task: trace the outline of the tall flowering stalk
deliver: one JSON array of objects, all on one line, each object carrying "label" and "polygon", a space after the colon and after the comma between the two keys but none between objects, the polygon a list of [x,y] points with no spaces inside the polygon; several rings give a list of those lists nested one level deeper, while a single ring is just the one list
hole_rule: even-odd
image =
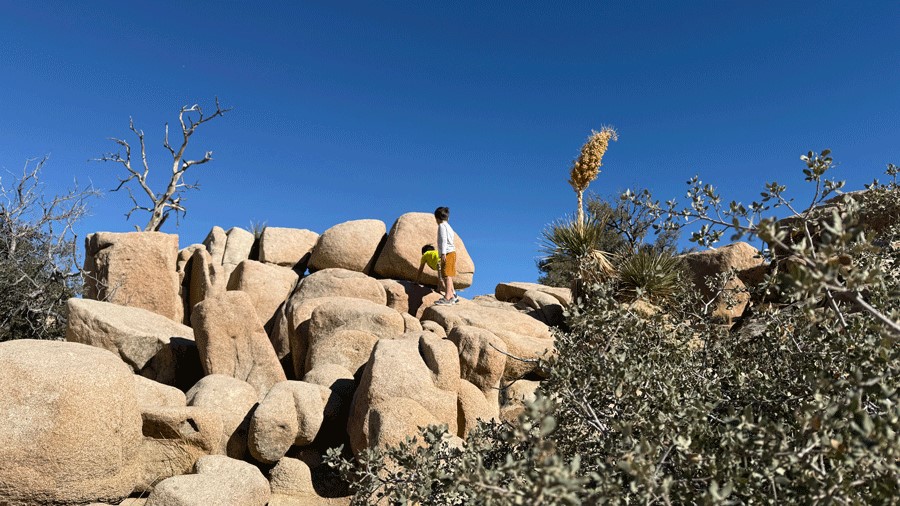
[{"label": "tall flowering stalk", "polygon": [[584,221],[583,200],[583,194],[593,180],[599,175],[602,158],[607,151],[610,140],[617,141],[617,133],[613,127],[604,125],[599,132],[593,130],[586,143],[582,146],[580,156],[575,161],[571,170],[569,182],[577,194],[578,204],[576,220],[579,225],[583,225]]}]

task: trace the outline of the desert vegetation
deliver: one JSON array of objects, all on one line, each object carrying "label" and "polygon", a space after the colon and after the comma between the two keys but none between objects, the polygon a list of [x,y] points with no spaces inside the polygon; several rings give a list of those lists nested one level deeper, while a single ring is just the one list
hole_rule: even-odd
[{"label": "desert vegetation", "polygon": [[[168,250],[157,271],[102,302],[77,301],[86,275],[112,275],[91,261],[92,270],[80,268],[75,226],[97,191],[77,188],[47,197],[39,177],[47,159],[28,161],[19,177],[0,182],[0,279],[3,284],[1,338],[62,339],[66,332],[65,302],[73,297],[85,320],[92,307],[134,304],[143,289],[169,301],[149,301],[158,325],[202,340],[205,369],[182,378],[177,372],[200,364],[173,352],[123,359],[150,384],[183,382],[172,406],[142,406],[130,429],[146,449],[176,444],[162,434],[148,439],[148,429],[175,409],[192,421],[198,379],[219,375],[207,343],[228,334],[210,314],[240,315],[238,334],[251,336],[258,363],[245,378],[224,378],[248,392],[236,411],[231,448],[207,442],[188,459],[140,484],[140,494],[149,494],[166,479],[201,476],[214,454],[255,477],[259,497],[297,492],[278,485],[279,475],[289,465],[310,476],[303,497],[318,497],[308,465],[290,456],[298,449],[326,452],[316,470],[344,497],[349,486],[354,504],[895,504],[900,491],[900,239],[899,168],[887,165],[887,182],[874,181],[862,191],[844,192],[844,183],[829,178],[834,162],[829,151],[803,154],[801,168],[812,195],[802,207],[779,182],[766,183],[757,202],[725,201],[715,187],[694,177],[687,182],[687,201],[661,200],[642,188],[608,199],[582,194],[596,177],[613,129],[593,133],[573,167],[570,182],[578,195],[577,213],[551,223],[541,233],[543,259],[538,264],[543,284],[571,288],[571,304],[546,292],[497,297],[461,306],[472,324],[455,327],[445,315],[425,304],[432,291],[388,278],[400,255],[401,241],[386,240],[393,257],[383,253],[386,226],[368,219],[340,224],[322,234],[253,224],[252,231],[213,229],[204,244],[178,250],[177,237],[160,234],[107,234],[87,243],[89,257],[108,247],[107,267],[133,254]],[[216,112],[207,117],[195,106],[180,110],[183,144],[174,150],[172,174],[165,192],[150,191],[143,132],[130,125],[140,142],[142,171],[133,169],[130,144],[116,140],[127,151],[103,157],[127,169],[119,188],[137,183],[152,203],[131,208],[151,213],[145,232],[157,232],[171,213],[184,214],[185,170],[212,159],[184,160],[189,135],[200,125],[227,112],[216,104]],[[389,409],[378,389],[406,392],[408,386],[388,382],[397,368],[415,363],[427,390],[402,399],[405,407],[439,394],[449,419],[426,412],[428,420],[456,421],[456,426],[430,425],[402,440],[418,424]],[[373,335],[369,348],[348,358],[340,345],[338,377],[328,352],[300,348],[355,334],[325,324],[344,321],[346,312],[393,325]],[[491,382],[465,383],[490,414],[475,423],[474,408],[463,406],[463,379],[481,380],[474,370],[488,351],[504,358]],[[334,263],[352,255],[331,254],[324,245],[354,242],[370,235],[368,259],[353,267]],[[534,341],[532,334],[519,341],[499,326],[539,321],[540,346],[521,357],[508,346]],[[390,235],[398,238],[406,225],[431,238],[432,217],[409,214],[398,220]],[[316,421],[282,442],[269,415]],[[330,293],[352,294],[326,303],[315,283],[332,276]],[[539,384],[523,404],[510,399],[518,384]],[[128,385],[133,372],[112,355],[103,355]],[[739,257],[707,270],[715,255]],[[760,251],[741,242],[722,247],[723,239],[760,243]],[[118,497],[137,489],[124,477]],[[682,234],[698,247],[711,249],[678,248]],[[301,305],[321,303],[302,320]],[[414,269],[419,256],[416,245],[408,263]],[[199,432],[223,442],[208,426]],[[410,290],[422,289],[414,308]],[[304,278],[307,264],[322,267]],[[463,357],[480,345],[482,356]],[[364,425],[377,415],[382,426]],[[81,323],[83,334],[98,326]],[[149,291],[146,280],[161,281]]]},{"label": "desert vegetation", "polygon": [[[579,297],[566,314],[566,329],[556,332],[557,355],[541,364],[550,374],[515,422],[483,421],[462,446],[451,443],[443,427],[430,427],[400,446],[364,451],[355,462],[332,451],[328,461],[353,484],[356,503],[503,504],[895,504],[900,493],[900,311],[896,303],[900,290],[900,208],[896,166],[888,165],[889,182],[869,184],[864,192],[841,193],[844,183],[827,178],[833,162],[829,152],[804,154],[802,171],[814,191],[808,206],[798,207],[782,184],[767,183],[758,203],[724,202],[714,187],[694,178],[688,182],[688,204],[656,201],[649,192],[625,192],[619,204],[594,207],[580,227],[578,219],[554,223],[543,233],[548,259],[541,263],[547,281],[580,285]],[[656,230],[664,239],[685,228],[698,246],[716,245],[723,237],[759,239],[767,246],[760,252],[762,269],[742,290],[750,304],[734,321],[712,318],[711,296],[734,306],[722,287],[746,273],[724,272],[699,285],[684,274],[673,248],[646,243],[646,232]],[[623,203],[642,217],[633,236],[611,225],[610,214]],[[788,218],[771,217],[776,210],[787,210]],[[650,303],[637,311],[635,299]]]},{"label": "desert vegetation", "polygon": [[150,213],[144,231],[158,231],[173,213],[177,219],[185,214],[184,192],[199,189],[199,182],[189,182],[185,180],[186,173],[191,167],[205,164],[212,161],[213,151],[206,151],[202,158],[188,159],[186,152],[191,138],[200,126],[222,116],[232,109],[222,107],[216,97],[215,110],[211,113],[205,113],[202,107],[198,104],[182,106],[178,113],[178,120],[180,131],[173,144],[170,140],[168,123],[165,124],[163,146],[171,156],[172,163],[167,182],[162,191],[152,189],[150,178],[151,169],[148,157],[144,131],[135,127],[133,117],[129,121],[129,129],[137,139],[138,144],[135,148],[140,151],[140,158],[132,154],[133,147],[128,141],[118,138],[109,138],[123,151],[106,153],[95,160],[120,164],[125,171],[124,177],[119,177],[119,184],[111,191],[119,191],[123,189],[127,192],[133,205],[125,215],[128,220],[135,211]]},{"label": "desert vegetation", "polygon": [[80,293],[82,282],[79,261],[77,235],[73,226],[88,212],[90,200],[99,194],[92,187],[80,188],[76,185],[63,194],[49,195],[41,178],[49,157],[26,161],[21,172],[0,179],[0,306],[0,341],[25,338],[38,339],[60,339],[64,334],[66,325],[65,304],[67,299]]}]

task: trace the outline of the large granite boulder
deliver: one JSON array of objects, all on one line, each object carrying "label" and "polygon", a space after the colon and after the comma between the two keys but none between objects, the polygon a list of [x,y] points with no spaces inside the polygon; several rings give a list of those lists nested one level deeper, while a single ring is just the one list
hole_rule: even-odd
[{"label": "large granite boulder", "polygon": [[391,338],[404,334],[406,323],[401,314],[390,308],[359,299],[345,298],[334,298],[316,307],[310,318],[308,332],[307,371],[326,363],[339,365],[351,371],[355,371],[367,362],[376,341],[381,338]]},{"label": "large granite boulder", "polygon": [[206,247],[202,244],[193,244],[180,250],[178,254],[176,267],[179,280],[179,294],[183,305],[182,316],[182,323],[190,325],[190,311],[192,307],[190,299],[191,283],[191,279],[193,271],[194,254],[200,251],[206,252]]},{"label": "large granite boulder", "polygon": [[186,394],[177,388],[154,381],[139,375],[133,375],[134,380],[135,392],[139,408],[142,413],[161,407],[180,407],[186,405]]},{"label": "large granite boulder", "polygon": [[249,295],[241,291],[228,291],[216,297],[210,298],[198,304],[192,312],[192,322],[203,368],[206,374],[223,374],[247,382],[256,388],[261,399],[271,386],[286,379],[283,369],[264,329],[256,314],[256,310]]},{"label": "large granite boulder", "polygon": [[226,272],[229,276],[236,266],[245,260],[249,259],[253,246],[256,241],[254,234],[239,227],[232,227],[226,234],[227,238],[222,259],[222,264],[225,268]]},{"label": "large granite boulder", "polygon": [[[66,340],[98,347],[111,351],[123,360],[136,373],[164,384],[175,384],[180,370],[190,376],[196,376],[199,362],[189,363],[188,358],[179,354],[177,346],[173,346],[173,341],[180,341],[183,347],[192,347],[194,343],[194,333],[192,329],[156,313],[143,309],[87,299],[70,298],[67,303],[69,316],[67,321]],[[186,369],[194,369],[194,372],[185,372]]]},{"label": "large granite boulder", "polygon": [[386,291],[379,281],[364,274],[340,268],[329,268],[313,273],[302,280],[291,298],[296,300],[325,297],[350,297],[368,300],[381,305],[386,305],[387,299]]},{"label": "large granite boulder", "polygon": [[[420,249],[427,244],[435,245],[438,226],[432,213],[406,213],[398,218],[391,229],[384,247],[375,265],[375,273],[384,278],[415,280],[422,254]],[[468,253],[461,237],[457,235],[455,241],[457,256],[457,275],[454,279],[454,286],[461,289],[471,286],[475,269],[474,263]],[[426,266],[422,274],[421,282],[432,285],[437,285],[438,281],[437,273]]]},{"label": "large granite boulder", "polygon": [[[207,298],[215,296],[227,290],[228,280],[224,266],[216,261],[207,250],[196,250],[191,260],[190,265],[191,272],[189,278],[188,305],[190,309]],[[188,318],[191,312],[188,311]]]},{"label": "large granite boulder", "polygon": [[309,445],[316,437],[324,421],[325,403],[330,395],[328,389],[319,385],[300,381],[284,381],[273,386],[254,412],[250,422],[248,446],[252,456],[262,462],[273,463],[282,458],[293,445]]},{"label": "large granite boulder", "polygon": [[442,390],[457,391],[461,376],[460,365],[457,348],[453,342],[430,333],[417,332],[413,334],[420,334],[419,347],[419,353],[431,372],[433,383]]},{"label": "large granite boulder", "polygon": [[194,467],[195,474],[176,476],[166,479],[157,485],[147,499],[145,506],[264,506],[269,502],[271,495],[270,485],[259,469],[251,464],[219,455],[210,455],[198,459]]},{"label": "large granite boulder", "polygon": [[719,248],[688,253],[680,257],[687,265],[696,283],[701,290],[707,290],[705,282],[708,277],[732,270],[738,273],[746,270],[753,269],[764,263],[764,259],[756,248],[745,242],[737,242]]},{"label": "large granite boulder", "polygon": [[335,364],[327,363],[306,372],[303,378],[303,382],[312,383],[327,388],[330,393],[325,402],[324,418],[322,427],[317,438],[331,446],[336,446],[343,443],[346,439],[346,422],[348,418],[351,404],[356,385],[354,374],[344,367]]},{"label": "large granite boulder", "polygon": [[0,343],[0,463],[0,504],[25,505],[88,503],[93,501],[118,502],[131,493],[139,473],[138,453],[141,442],[141,416],[135,394],[133,372],[119,358],[106,350],[76,343],[52,341],[17,340]]},{"label": "large granite boulder", "polygon": [[217,414],[222,420],[225,453],[232,458],[241,459],[245,458],[247,454],[247,444],[249,421],[258,399],[258,390],[248,383],[229,376],[218,374],[212,374],[203,378],[186,393],[186,403],[191,406],[204,408]]},{"label": "large granite boulder", "polygon": [[270,472],[270,484],[273,495],[282,495],[298,499],[297,504],[307,504],[303,500],[309,500],[313,505],[318,497],[314,486],[311,469],[308,464],[301,460],[288,457],[280,459]]},{"label": "large granite boulder", "polygon": [[[299,289],[285,305],[286,325],[296,377],[300,378],[307,369],[307,358],[311,337],[311,319],[315,310],[324,305],[330,306],[328,312],[320,316],[315,328],[316,336],[323,336],[341,327],[345,330],[360,330],[373,333],[379,336],[395,333],[402,334],[405,329],[405,323],[401,314],[386,306],[368,300],[349,297],[324,297],[306,298],[301,296],[303,292]],[[278,329],[279,334],[285,331]]]},{"label": "large granite boulder", "polygon": [[195,252],[200,250],[207,251],[205,245],[201,244],[192,244],[179,250],[176,265],[176,269],[183,284],[185,277],[190,276],[190,263]]},{"label": "large granite boulder", "polygon": [[565,323],[565,308],[558,298],[544,291],[532,289],[525,292],[521,298],[516,304],[516,307],[522,310],[528,311],[528,314],[538,319],[551,326],[562,327]]},{"label": "large granite boulder", "polygon": [[121,233],[99,232],[86,236],[85,276],[85,298],[101,300],[121,305],[146,309],[178,322],[183,321],[183,304],[179,294],[180,288],[179,276],[177,272],[178,236],[156,232],[139,232]]},{"label": "large granite boulder", "polygon": [[332,227],[321,234],[312,252],[309,262],[310,270],[315,271],[330,268],[341,268],[368,274],[372,271],[379,250],[385,237],[386,227],[381,220],[365,219],[345,222]]},{"label": "large granite boulder", "polygon": [[227,286],[228,290],[239,290],[248,294],[256,310],[257,315],[266,328],[270,327],[278,309],[291,294],[299,278],[298,274],[289,268],[266,264],[251,260],[245,260],[238,264],[231,275]]},{"label": "large granite boulder", "polygon": [[538,381],[520,379],[505,385],[501,390],[500,401],[501,401],[500,416],[500,420],[506,422],[515,423],[519,416],[524,412],[526,403],[533,402],[536,398],[536,392],[540,385]]},{"label": "large granite boulder", "polygon": [[488,421],[499,418],[499,404],[489,401],[478,387],[465,380],[461,380],[458,387],[458,430],[457,435],[462,438],[466,437],[470,431],[476,427],[479,421]]},{"label": "large granite boulder", "polygon": [[309,322],[313,312],[318,306],[328,301],[344,299],[341,297],[321,297],[309,298],[297,297],[296,292],[284,305],[284,316],[280,324],[275,327],[272,340],[277,343],[277,347],[282,347],[284,338],[288,340],[293,371],[295,378],[302,378],[304,374],[309,342]]},{"label": "large granite boulder", "polygon": [[223,265],[224,257],[228,236],[224,229],[215,225],[209,233],[203,242],[211,258],[211,262],[216,265]]},{"label": "large granite boulder", "polygon": [[407,436],[416,435],[419,427],[431,424],[447,424],[452,435],[457,433],[457,391],[440,389],[433,378],[439,371],[432,371],[420,353],[420,344],[424,344],[423,337],[432,335],[421,332],[378,341],[366,366],[353,400],[348,425],[348,432],[353,451],[357,453],[369,447],[397,444]]},{"label": "large granite boulder", "polygon": [[504,341],[488,330],[471,326],[465,325],[454,327],[447,338],[457,346],[461,378],[479,388],[485,397],[496,405],[498,401],[498,390],[506,369],[507,357],[507,347]]},{"label": "large granite boulder", "polygon": [[266,227],[262,233],[259,246],[259,258],[261,262],[292,268],[299,266],[305,266],[309,259],[313,248],[318,240],[319,234],[310,230],[278,227]]},{"label": "large granite boulder", "polygon": [[544,323],[523,313],[469,302],[462,302],[456,305],[434,306],[429,307],[424,311],[423,319],[437,321],[449,334],[455,327],[470,326],[487,330],[505,342],[508,354],[523,360],[510,359],[506,361],[504,377],[510,379],[517,378],[530,373],[545,374],[538,367],[536,360],[543,357],[547,358],[555,352],[553,337],[548,326]]},{"label": "large granite boulder", "polygon": [[380,279],[379,281],[385,289],[387,296],[387,305],[402,313],[404,312],[412,315],[416,315],[420,308],[426,300],[433,302],[439,294],[429,287],[406,280]]},{"label": "large granite boulder", "polygon": [[[352,372],[356,372],[365,365],[379,337],[373,333],[360,330],[349,329],[345,330],[341,329],[323,335],[313,334],[307,356],[307,364],[305,370],[309,371],[324,365],[336,365]],[[398,334],[404,333],[402,328]]]}]

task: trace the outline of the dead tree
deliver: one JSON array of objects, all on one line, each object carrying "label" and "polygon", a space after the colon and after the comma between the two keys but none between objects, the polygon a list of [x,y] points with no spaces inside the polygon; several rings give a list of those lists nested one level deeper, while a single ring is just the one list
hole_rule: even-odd
[{"label": "dead tree", "polygon": [[26,161],[22,174],[11,174],[6,178],[0,178],[0,341],[19,338],[63,338],[66,323],[65,304],[67,299],[80,293],[81,284],[77,237],[73,226],[88,213],[88,201],[100,193],[90,187],[81,190],[76,186],[65,193],[47,196],[39,176],[48,158],[44,158]]},{"label": "dead tree", "polygon": [[[199,188],[199,183],[188,183],[184,180],[186,171],[194,166],[204,164],[212,160],[212,151],[207,151],[202,159],[185,159],[185,154],[190,138],[199,126],[225,114],[230,108],[222,109],[216,97],[215,102],[215,112],[207,116],[199,105],[183,106],[178,115],[181,131],[181,143],[177,148],[172,146],[169,139],[169,124],[165,125],[164,147],[168,150],[172,158],[171,174],[164,192],[157,193],[152,190],[147,179],[150,172],[146,149],[144,132],[135,128],[133,118],[130,118],[129,128],[138,137],[142,167],[136,169],[132,164],[132,149],[130,144],[124,140],[116,138],[109,138],[124,149],[124,153],[107,153],[96,160],[100,161],[120,163],[126,170],[128,176],[119,178],[119,184],[113,191],[126,190],[134,206],[125,214],[128,220],[134,211],[145,211],[150,213],[150,218],[143,231],[159,231],[172,212],[179,213],[183,216],[186,212],[183,203],[183,192]],[[137,183],[139,195],[141,192],[150,203],[141,204],[129,184],[133,181]]]}]

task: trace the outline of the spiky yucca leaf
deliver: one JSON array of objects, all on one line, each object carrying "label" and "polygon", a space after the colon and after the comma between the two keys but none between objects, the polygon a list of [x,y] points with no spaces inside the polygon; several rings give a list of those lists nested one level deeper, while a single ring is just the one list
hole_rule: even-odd
[{"label": "spiky yucca leaf", "polygon": [[656,302],[665,300],[673,296],[678,292],[682,281],[681,274],[683,266],[680,259],[667,252],[654,251],[649,248],[643,248],[636,253],[624,258],[618,265],[619,292],[627,297],[635,299],[642,298]]},{"label": "spiky yucca leaf", "polygon": [[261,238],[262,234],[267,226],[267,221],[255,221],[251,220],[250,225],[250,231],[254,236],[257,240]]},{"label": "spiky yucca leaf", "polygon": [[541,252],[550,260],[562,258],[573,260],[586,257],[596,250],[600,250],[607,233],[606,228],[608,216],[592,216],[580,224],[577,219],[568,216],[552,223],[542,231],[542,241],[540,245]]},{"label": "spiky yucca leaf", "polygon": [[568,217],[553,223],[542,232],[541,250],[545,255],[547,262],[552,268],[572,272],[575,292],[576,298],[584,287],[607,281],[615,276],[615,269],[610,260],[610,254],[600,249],[606,237],[606,222],[608,217],[592,216],[582,224],[576,219]]}]

